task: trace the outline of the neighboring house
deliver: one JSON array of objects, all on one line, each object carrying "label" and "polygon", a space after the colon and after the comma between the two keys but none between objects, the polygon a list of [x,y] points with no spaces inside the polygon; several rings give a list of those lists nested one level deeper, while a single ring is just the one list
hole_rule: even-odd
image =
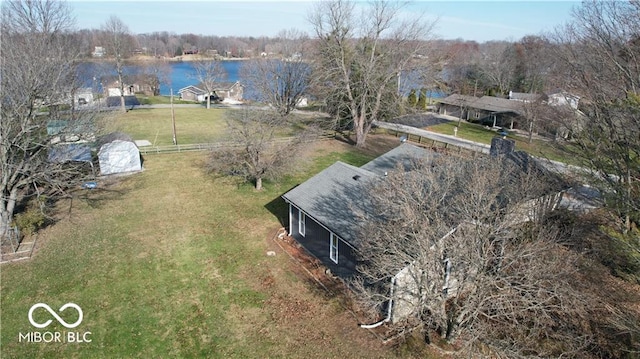
[{"label": "neighboring house", "polygon": [[[357,232],[360,224],[372,211],[365,200],[372,180],[384,178],[390,170],[399,170],[410,171],[419,160],[423,163],[433,163],[441,154],[405,143],[360,167],[356,167],[342,162],[337,162],[281,196],[289,206],[289,234],[309,252],[317,258],[334,274],[343,279],[347,279],[357,276],[358,244]],[[403,319],[412,314],[416,299],[409,296],[403,298],[401,293],[411,292],[411,274],[414,269],[410,263],[392,279],[389,287],[395,304],[388,305],[388,319],[394,321]],[[509,144],[497,143],[511,140],[497,139],[493,145],[501,145],[491,153],[505,155],[495,160],[508,161],[524,172],[535,171],[549,180],[552,176],[525,152],[509,152],[514,148]],[[518,223],[532,220],[538,216],[539,203],[543,203],[550,209],[555,208],[560,201],[561,193],[557,191],[545,196],[528,200],[517,206],[505,219]],[[445,261],[443,273],[449,295],[455,295],[456,289],[455,273],[451,274],[452,264]],[[461,223],[440,240],[444,240],[465,223]]]},{"label": "neighboring house", "polygon": [[104,48],[100,46],[95,46],[93,51],[92,54],[93,57],[104,57],[105,53],[106,53]]},{"label": "neighboring house", "polygon": [[190,85],[183,88],[178,91],[180,95],[181,100],[188,101],[205,102],[207,93],[208,92],[196,86]]},{"label": "neighboring house", "polygon": [[[149,96],[155,96],[159,95],[160,88],[159,87],[159,80],[156,75],[140,74],[142,75],[126,76],[123,78],[124,86],[124,96],[133,96],[139,93]],[[121,96],[120,81],[116,76],[104,77],[101,82],[107,97],[112,96]]]},{"label": "neighboring house", "polygon": [[130,136],[122,133],[114,132],[100,139],[98,143],[99,150],[98,157],[100,169],[100,173],[104,175],[124,173],[139,171],[142,169],[142,163],[140,153],[137,146]]},{"label": "neighboring house", "polygon": [[524,114],[523,101],[514,101],[507,99],[490,96],[477,97],[454,94],[438,100],[437,113],[457,117],[469,121],[475,121],[495,127],[498,126],[508,126],[512,128]]},{"label": "neighboring house", "polygon": [[527,111],[527,104],[538,103],[553,106],[567,105],[575,111],[578,107],[579,97],[568,93],[562,90],[556,90],[544,95],[539,94],[521,93],[510,91],[507,99],[490,96],[477,97],[464,95],[454,94],[442,99],[438,99],[437,113],[452,116],[469,121],[473,121],[494,127],[502,127],[517,128],[520,121],[524,119]]},{"label": "neighboring house", "polygon": [[544,98],[544,96],[539,94],[531,93],[521,93],[517,92],[509,91],[508,98],[510,100],[526,102],[535,102],[540,100]]},{"label": "neighboring house", "polygon": [[547,94],[547,104],[554,106],[568,106],[574,110],[578,110],[578,108],[580,97],[576,95],[571,94],[561,89],[555,89]]},{"label": "neighboring house", "polygon": [[230,82],[220,83],[215,86],[213,91],[215,96],[224,101],[226,99],[237,101],[243,101],[243,86],[237,81],[235,82]]},{"label": "neighboring house", "polygon": [[580,97],[569,93],[561,89],[555,89],[543,95],[539,94],[523,93],[519,93],[511,91],[509,92],[508,99],[527,103],[532,102],[543,102],[551,106],[567,106],[574,110],[577,110]]},{"label": "neighboring house", "polygon": [[206,92],[204,84],[192,85],[183,88],[178,91],[182,100],[188,101],[205,102],[210,95],[212,101],[223,101],[227,100],[236,101],[242,101],[243,97],[243,86],[238,81],[234,82],[216,83],[211,92]]}]

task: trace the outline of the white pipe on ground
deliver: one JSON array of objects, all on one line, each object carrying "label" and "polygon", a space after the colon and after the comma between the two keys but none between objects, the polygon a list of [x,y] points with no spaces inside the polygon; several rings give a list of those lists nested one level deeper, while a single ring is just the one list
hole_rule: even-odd
[{"label": "white pipe on ground", "polygon": [[395,285],[395,276],[394,276],[391,281],[390,297],[389,302],[386,318],[376,323],[372,324],[360,324],[360,327],[366,329],[372,329],[380,326],[385,323],[390,321],[391,320],[393,301],[393,296]]}]

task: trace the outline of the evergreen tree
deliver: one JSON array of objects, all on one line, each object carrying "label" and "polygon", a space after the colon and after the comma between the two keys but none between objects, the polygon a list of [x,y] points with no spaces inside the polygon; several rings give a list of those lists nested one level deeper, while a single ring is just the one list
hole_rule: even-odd
[{"label": "evergreen tree", "polygon": [[426,99],[426,89],[424,88],[423,87],[420,91],[419,96],[416,107],[419,109],[424,110],[426,109],[426,104],[427,106]]},{"label": "evergreen tree", "polygon": [[415,107],[417,104],[417,98],[415,89],[411,89],[407,99],[408,105],[410,107]]}]

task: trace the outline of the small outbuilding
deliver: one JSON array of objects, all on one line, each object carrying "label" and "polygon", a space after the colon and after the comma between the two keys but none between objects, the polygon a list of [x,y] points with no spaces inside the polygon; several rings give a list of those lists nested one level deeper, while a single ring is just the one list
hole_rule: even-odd
[{"label": "small outbuilding", "polygon": [[131,137],[123,133],[115,132],[103,137],[99,142],[99,148],[98,157],[100,169],[100,173],[104,175],[133,172],[142,170],[142,162],[139,150],[137,146]]}]

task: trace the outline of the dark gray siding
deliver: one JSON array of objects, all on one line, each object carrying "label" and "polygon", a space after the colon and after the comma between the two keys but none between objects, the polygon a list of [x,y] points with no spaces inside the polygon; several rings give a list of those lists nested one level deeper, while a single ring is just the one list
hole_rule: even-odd
[{"label": "dark gray siding", "polygon": [[289,231],[290,235],[294,238],[309,252],[323,263],[333,274],[344,278],[348,278],[354,275],[356,271],[356,258],[353,249],[341,239],[338,236],[338,262],[337,264],[330,259],[330,242],[331,232],[319,224],[310,217],[305,215],[306,222],[305,235],[304,237],[299,234],[298,221],[298,209],[294,206],[290,204],[290,221],[291,227]]}]

